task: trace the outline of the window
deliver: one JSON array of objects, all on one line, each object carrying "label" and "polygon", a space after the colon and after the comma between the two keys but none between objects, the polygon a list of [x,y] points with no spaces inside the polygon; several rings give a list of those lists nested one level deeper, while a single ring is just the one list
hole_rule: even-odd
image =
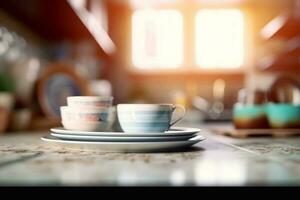
[{"label": "window", "polygon": [[132,60],[135,67],[142,69],[173,68],[177,68],[182,64],[183,58],[183,23],[182,16],[179,11],[173,10],[139,10],[135,11],[132,17]]},{"label": "window", "polygon": [[[229,8],[225,9],[200,9],[193,13],[183,10],[179,11],[175,9],[140,9],[135,11],[132,16],[132,62],[135,68],[144,70],[149,69],[157,70],[158,69],[201,69],[207,70],[212,69],[239,69],[244,63],[244,17],[242,12],[238,9]],[[185,16],[195,16],[193,24],[186,23],[185,28],[187,28],[183,34],[183,25]],[[195,52],[194,57],[187,56],[185,59],[183,50],[192,46],[196,46],[191,50]],[[184,49],[184,39],[188,41]],[[196,31],[194,35],[191,31]],[[191,19],[188,17],[185,19]]]},{"label": "window", "polygon": [[196,62],[199,67],[208,69],[215,68],[238,68],[243,64],[244,60],[244,22],[242,13],[238,10],[234,9],[204,9],[197,12],[196,19]]}]

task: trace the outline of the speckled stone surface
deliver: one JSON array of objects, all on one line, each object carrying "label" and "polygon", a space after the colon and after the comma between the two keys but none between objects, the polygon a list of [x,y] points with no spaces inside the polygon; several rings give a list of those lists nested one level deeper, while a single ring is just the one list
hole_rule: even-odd
[{"label": "speckled stone surface", "polygon": [[[111,186],[118,185],[169,185],[173,186],[188,185],[291,185],[300,185],[300,137],[282,138],[261,138],[239,139],[220,136],[205,130],[202,133],[207,139],[182,152],[158,153],[109,153],[93,151],[73,150],[50,146],[41,141],[40,137],[49,134],[48,132],[5,133],[0,136],[0,185],[107,185]],[[192,127],[206,127],[199,125],[188,125]]]}]

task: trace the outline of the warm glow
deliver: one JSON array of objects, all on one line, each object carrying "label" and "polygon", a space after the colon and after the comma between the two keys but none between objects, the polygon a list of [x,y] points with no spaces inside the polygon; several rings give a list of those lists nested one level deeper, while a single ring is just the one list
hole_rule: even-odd
[{"label": "warm glow", "polygon": [[244,60],[244,21],[242,12],[238,10],[234,9],[206,9],[198,11],[196,18],[196,64],[202,68],[238,68],[243,64]]},{"label": "warm glow", "polygon": [[171,68],[175,68],[179,67],[182,63],[183,57],[183,24],[182,15],[178,11],[174,10],[138,10],[134,12],[132,19],[132,60],[135,67],[142,69]]}]

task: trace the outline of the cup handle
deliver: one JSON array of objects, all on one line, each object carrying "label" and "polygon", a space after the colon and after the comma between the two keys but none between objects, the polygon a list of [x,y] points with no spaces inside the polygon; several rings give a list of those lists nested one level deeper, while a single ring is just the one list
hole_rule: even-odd
[{"label": "cup handle", "polygon": [[186,112],[184,107],[180,105],[176,105],[172,107],[172,115],[173,113],[176,109],[180,109],[182,112],[181,116],[173,122],[170,123],[169,127],[170,127],[177,123],[178,122],[184,117],[185,113]]}]

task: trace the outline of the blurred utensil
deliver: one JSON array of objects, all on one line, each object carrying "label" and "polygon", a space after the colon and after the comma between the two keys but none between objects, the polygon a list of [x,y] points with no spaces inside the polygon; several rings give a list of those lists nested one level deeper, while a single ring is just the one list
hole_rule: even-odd
[{"label": "blurred utensil", "polygon": [[196,96],[195,98],[194,96],[193,103],[192,101],[193,106],[202,112],[206,114],[207,114],[207,113],[209,109],[210,105],[208,101],[202,97],[198,96]]},{"label": "blurred utensil", "polygon": [[214,81],[213,86],[213,102],[209,111],[209,115],[214,119],[218,118],[224,110],[224,101],[225,87],[226,85],[224,80],[222,79],[218,79]]},{"label": "blurred utensil", "polygon": [[206,99],[202,97],[198,96],[195,97],[192,102],[193,106],[205,114],[206,118],[214,120],[224,118],[228,119],[230,115],[228,112],[225,112],[225,107],[224,103],[225,91],[226,84],[224,80],[222,79],[216,79],[213,84],[213,88],[212,93],[213,91],[213,99],[211,104],[207,99]]}]

